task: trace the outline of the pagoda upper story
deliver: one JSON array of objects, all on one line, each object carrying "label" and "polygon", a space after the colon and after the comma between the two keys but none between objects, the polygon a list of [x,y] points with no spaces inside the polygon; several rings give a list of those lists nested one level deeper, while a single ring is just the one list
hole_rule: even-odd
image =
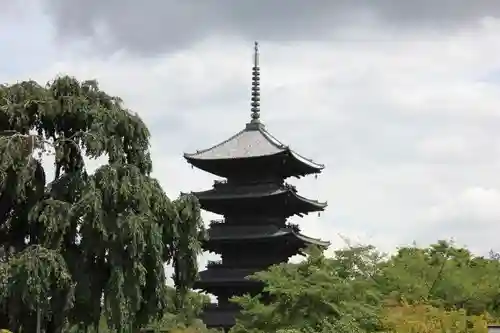
[{"label": "pagoda upper story", "polygon": [[218,176],[234,180],[257,178],[261,179],[266,177],[284,179],[294,176],[298,177],[321,172],[324,166],[302,156],[292,150],[289,146],[285,145],[269,133],[259,119],[253,119],[245,128],[221,143],[207,149],[184,155],[188,162],[198,168]]},{"label": "pagoda upper story", "polygon": [[202,271],[194,287],[215,295],[219,304],[213,304],[205,309],[203,318],[207,326],[227,329],[234,324],[234,317],[238,311],[229,301],[232,295],[255,294],[262,292],[263,285],[245,278],[256,272],[264,270],[272,265],[284,262],[309,245],[328,247],[330,243],[302,235],[297,228],[286,223],[289,217],[323,211],[327,206],[326,202],[321,202],[300,196],[295,187],[285,182],[287,178],[321,173],[324,166],[300,155],[282,143],[269,133],[260,119],[260,90],[259,55],[256,43],[252,80],[251,121],[240,131],[226,140],[210,148],[183,156],[191,165],[225,179],[221,181],[215,181],[211,189],[194,193],[203,209],[224,216],[224,220],[212,222],[208,231],[208,239],[203,245],[204,250],[214,252],[221,255],[222,261],[209,263],[206,270]]},{"label": "pagoda upper story", "polygon": [[252,78],[251,121],[246,124],[245,128],[226,140],[212,147],[189,154],[185,152],[184,156],[190,164],[200,169],[221,177],[231,180],[241,180],[273,178],[284,179],[292,176],[299,177],[311,174],[320,173],[324,166],[302,156],[294,151],[288,146],[282,143],[267,131],[264,124],[260,120],[260,77],[259,56],[256,42]]}]

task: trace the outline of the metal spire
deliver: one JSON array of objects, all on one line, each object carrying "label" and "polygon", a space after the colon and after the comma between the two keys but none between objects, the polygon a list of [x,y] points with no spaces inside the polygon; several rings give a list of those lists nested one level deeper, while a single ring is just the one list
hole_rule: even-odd
[{"label": "metal spire", "polygon": [[251,107],[252,105],[251,112],[252,110],[251,117],[251,123],[260,123],[260,78],[259,55],[259,51],[258,44],[257,40],[254,44],[254,62],[252,70],[252,78]]}]

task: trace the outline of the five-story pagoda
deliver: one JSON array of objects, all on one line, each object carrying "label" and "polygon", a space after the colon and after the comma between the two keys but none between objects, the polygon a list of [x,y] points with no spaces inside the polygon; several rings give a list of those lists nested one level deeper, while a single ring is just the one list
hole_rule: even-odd
[{"label": "five-story pagoda", "polygon": [[201,272],[195,287],[217,296],[218,304],[212,304],[206,308],[203,314],[203,320],[208,327],[229,329],[234,324],[238,308],[228,300],[233,296],[248,293],[255,295],[262,291],[262,284],[245,278],[250,275],[265,269],[274,264],[284,262],[304,248],[311,244],[327,247],[329,243],[301,235],[297,228],[286,224],[287,218],[295,215],[302,216],[307,213],[323,211],[327,204],[301,197],[293,186],[285,183],[285,179],[293,176],[299,178],[306,175],[319,173],[325,167],[301,156],[280,142],[269,133],[260,119],[260,76],[258,46],[255,42],[255,50],[252,83],[251,121],[247,123],[244,129],[221,143],[207,149],[183,155],[191,165],[227,180],[216,181],[212,189],[194,193],[199,200],[203,209],[224,216],[223,220],[211,222],[204,250],[214,252],[221,255],[222,261],[208,263],[207,269]]}]

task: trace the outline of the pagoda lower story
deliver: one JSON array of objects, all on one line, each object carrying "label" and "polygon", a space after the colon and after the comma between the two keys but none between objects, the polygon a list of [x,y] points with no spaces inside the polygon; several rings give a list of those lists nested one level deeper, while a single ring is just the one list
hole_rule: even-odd
[{"label": "pagoda lower story", "polygon": [[[216,296],[218,304],[210,304],[203,312],[202,319],[208,327],[228,329],[234,325],[239,309],[234,303],[230,302],[231,297],[247,294],[254,295],[261,293],[264,287],[261,282],[248,279],[254,273],[265,270],[273,265],[285,262],[310,244],[326,248],[329,244],[300,234],[296,227],[288,226],[286,222],[288,216],[323,210],[324,204],[298,196],[293,186],[278,183],[261,181],[252,185],[246,184],[233,184],[229,182],[217,182],[212,190],[195,193],[199,200],[202,208],[227,215],[224,220],[212,221],[208,230],[208,239],[203,246],[205,251],[221,254],[221,260],[209,262],[206,270],[199,273],[199,278],[194,287]],[[253,212],[262,212],[258,216]]]},{"label": "pagoda lower story", "polygon": [[239,311],[238,307],[229,301],[231,297],[245,294],[256,295],[262,292],[264,285],[260,282],[247,279],[247,277],[259,271],[263,271],[273,265],[288,261],[290,257],[309,245],[316,245],[322,247],[328,247],[328,243],[305,237],[288,227],[279,227],[275,225],[239,226],[233,226],[217,221],[213,221],[209,230],[209,240],[205,245],[206,250],[222,254],[222,260],[209,262],[205,271],[200,272],[199,281],[195,284],[196,288],[201,289],[217,297],[218,304],[211,304],[205,308],[202,318],[207,327],[216,328],[229,328],[235,324],[235,318]]}]

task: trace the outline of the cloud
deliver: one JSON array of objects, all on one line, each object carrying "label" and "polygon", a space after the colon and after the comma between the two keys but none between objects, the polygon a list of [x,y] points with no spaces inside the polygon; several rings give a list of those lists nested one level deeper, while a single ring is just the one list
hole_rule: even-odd
[{"label": "cloud", "polygon": [[[360,242],[374,243],[386,251],[415,240],[425,243],[435,241],[437,237],[457,237],[459,241],[478,244],[482,233],[455,215],[437,219],[431,212],[459,199],[461,193],[470,188],[500,189],[498,177],[500,142],[496,138],[500,114],[496,106],[500,104],[499,87],[494,80],[483,78],[500,67],[500,49],[491,41],[500,31],[498,20],[486,20],[474,30],[434,36],[423,33],[417,37],[402,33],[390,43],[355,43],[303,42],[295,44],[262,43],[262,117],[271,132],[302,154],[328,166],[317,180],[312,178],[294,182],[306,196],[329,201],[329,208],[320,217],[313,215],[299,221],[306,234],[331,240],[334,248],[343,245],[339,233]],[[106,58],[88,58],[77,53],[63,57],[33,76],[43,81],[58,73],[70,73],[80,78],[97,78],[106,91],[123,97],[127,105],[142,116],[151,129],[155,173],[169,195],[175,197],[181,191],[208,189],[215,177],[193,169],[182,159],[182,152],[205,148],[226,138],[242,128],[249,117],[249,99],[251,46],[240,39],[228,43],[223,39],[214,38],[164,56],[140,59],[122,52]],[[496,228],[490,216],[485,221],[485,215],[468,215],[462,211],[464,218]],[[482,242],[481,250],[486,251],[496,243]],[[436,233],[436,225],[442,226],[442,233]]]},{"label": "cloud", "polygon": [[430,0],[416,1],[382,0],[378,1],[364,0],[355,1],[345,0],[328,1],[320,0],[306,2],[297,0],[256,0],[249,2],[225,0],[206,0],[202,2],[190,0],[177,1],[171,0],[148,0],[144,1],[124,0],[90,0],[84,1],[43,0],[45,10],[53,19],[62,40],[70,41],[74,38],[88,38],[98,45],[100,50],[110,52],[116,50],[125,49],[137,54],[148,55],[174,51],[180,48],[188,48],[195,43],[215,35],[251,40],[256,39],[274,42],[295,42],[301,40],[366,40],[366,35],[356,27],[385,26],[387,34],[378,37],[389,40],[401,30],[426,29],[430,31],[455,29],[477,24],[484,16],[495,17],[500,16],[500,3],[495,0],[442,0],[437,2]]},{"label": "cloud", "polygon": [[453,194],[443,194],[441,200],[438,201],[426,211],[425,217],[421,226],[421,231],[416,233],[417,237],[433,229],[433,236],[440,239],[448,239],[456,241],[461,245],[465,245],[474,252],[484,254],[490,249],[497,251],[499,250],[496,241],[498,230],[498,224],[500,220],[500,208],[498,204],[500,201],[500,189],[497,187],[491,187],[471,186]]},{"label": "cloud", "polygon": [[485,226],[476,222],[481,222],[487,224],[491,224],[499,221],[500,217],[500,205],[497,204],[500,202],[500,191],[493,188],[472,187],[466,189],[458,195],[447,199],[440,205],[432,207],[431,211],[430,221],[435,222],[440,222],[444,220],[454,220],[475,221],[475,227]]},{"label": "cloud", "polygon": [[[329,201],[327,212],[298,220],[305,234],[332,241],[334,248],[345,245],[338,233],[361,243],[373,243],[385,251],[415,241],[425,244],[441,238],[452,238],[483,253],[497,246],[494,237],[500,230],[496,218],[498,211],[493,207],[500,189],[500,141],[496,134],[500,126],[499,91],[500,47],[497,42],[500,26],[493,4],[485,18],[487,2],[479,2],[468,13],[461,7],[439,7],[450,2],[434,3],[434,13],[419,12],[418,8],[359,7],[355,10],[346,5],[330,15],[324,7],[332,33],[341,34],[343,38],[314,37],[312,30],[305,29],[302,40],[290,27],[292,21],[300,28],[313,17],[314,6],[300,19],[298,3],[292,1],[286,9],[296,13],[265,12],[260,29],[250,15],[246,21],[237,16],[224,24],[227,11],[205,3],[200,6],[187,27],[195,30],[184,33],[182,12],[164,11],[157,7],[135,7],[127,0],[115,8],[112,1],[102,2],[106,7],[95,14],[90,0],[84,9],[67,10],[65,20],[74,22],[72,27],[62,25],[73,43],[55,45],[52,39],[53,28],[48,20],[33,11],[21,22],[10,19],[9,27],[17,35],[0,34],[1,45],[9,45],[0,66],[0,76],[9,81],[31,78],[44,82],[59,73],[68,73],[82,79],[96,78],[107,92],[122,97],[128,107],[139,113],[151,129],[154,173],[170,197],[176,197],[180,191],[209,189],[215,177],[189,167],[182,157],[183,152],[209,147],[240,130],[249,119],[250,75],[252,44],[247,41],[262,28],[267,39],[261,44],[262,86],[262,118],[271,132],[298,152],[328,166],[321,176],[293,182],[305,196]],[[123,30],[114,37],[107,55],[90,49],[97,46],[81,36],[92,36],[92,17],[112,35],[121,23]],[[367,18],[365,24],[353,27],[355,21],[346,24],[353,11]],[[166,28],[174,12],[179,23],[173,28]],[[108,22],[111,11],[118,19],[114,27]],[[441,18],[446,29],[431,28],[439,24],[436,17]],[[213,23],[214,11],[220,14],[220,22]],[[138,28],[136,41],[128,29]],[[396,13],[415,13],[412,19]],[[30,37],[34,42],[12,42]],[[153,57],[137,57],[161,51]],[[246,27],[236,30],[237,22]],[[77,26],[89,24],[83,31]],[[277,15],[274,24],[270,13]],[[228,27],[236,29],[228,35]],[[76,10],[82,15],[74,18]]]}]

